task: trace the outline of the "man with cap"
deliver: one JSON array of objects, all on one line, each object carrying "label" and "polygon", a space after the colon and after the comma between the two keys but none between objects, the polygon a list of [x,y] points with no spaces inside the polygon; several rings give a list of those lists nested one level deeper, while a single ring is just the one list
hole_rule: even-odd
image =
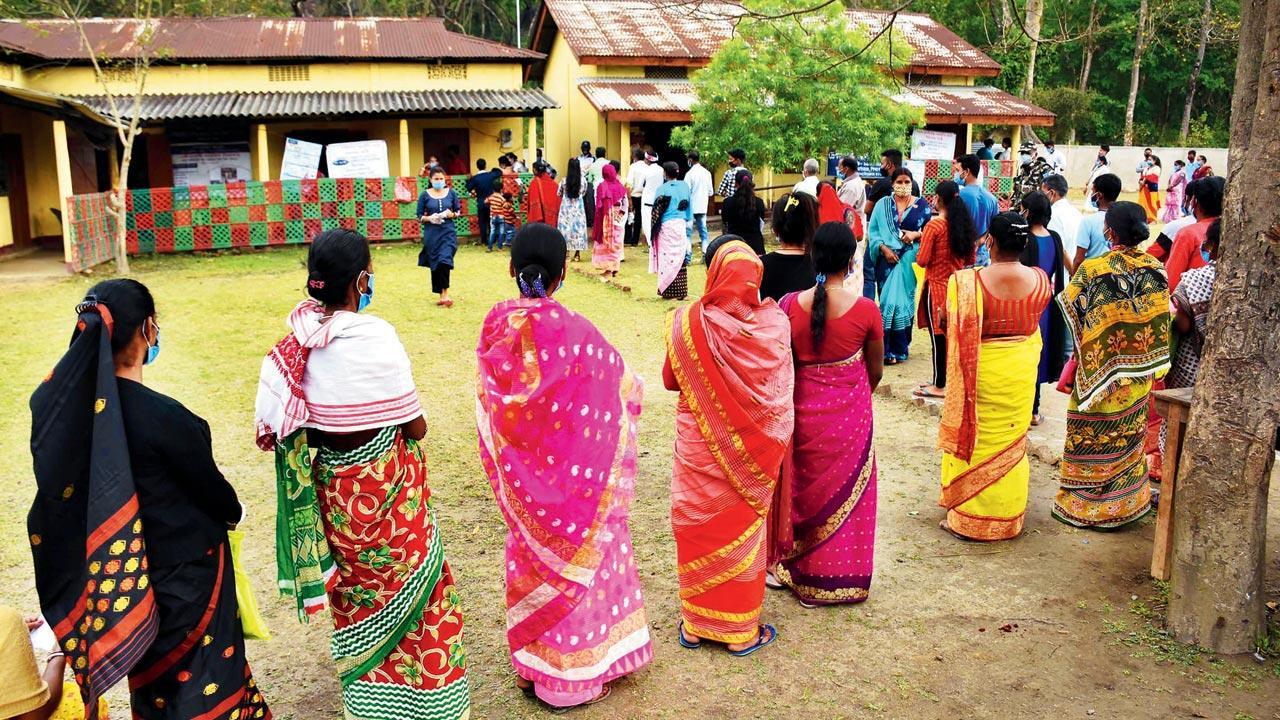
[{"label": "man with cap", "polygon": [[593,165],[595,158],[592,152],[592,144],[587,140],[583,140],[580,146],[581,151],[578,157],[579,163],[584,185],[587,183],[588,171]]},{"label": "man with cap", "polygon": [[658,156],[651,150],[646,150],[644,157],[646,165],[642,172],[641,215],[641,224],[643,236],[647,245],[652,246],[652,212],[658,189],[662,186],[665,181],[664,172],[662,166],[658,161]]},{"label": "man with cap", "polygon": [[1045,153],[1044,157],[1051,169],[1051,173],[1058,174],[1065,174],[1067,165],[1065,159],[1065,155],[1056,152],[1056,145],[1054,140],[1050,139],[1045,142]]},{"label": "man with cap", "polygon": [[1039,190],[1043,179],[1052,172],[1050,165],[1038,153],[1034,145],[1028,141],[1021,144],[1019,153],[1020,171],[1014,183],[1014,191],[1011,198],[1011,207],[1018,207],[1022,197],[1033,191]]}]

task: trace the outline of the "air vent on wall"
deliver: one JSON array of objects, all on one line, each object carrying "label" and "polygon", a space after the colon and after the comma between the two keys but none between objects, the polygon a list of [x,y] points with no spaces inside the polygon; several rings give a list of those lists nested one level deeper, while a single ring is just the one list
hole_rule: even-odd
[{"label": "air vent on wall", "polygon": [[309,74],[310,65],[281,65],[279,66],[270,66],[268,69],[270,82],[288,82],[307,81],[310,79]]}]

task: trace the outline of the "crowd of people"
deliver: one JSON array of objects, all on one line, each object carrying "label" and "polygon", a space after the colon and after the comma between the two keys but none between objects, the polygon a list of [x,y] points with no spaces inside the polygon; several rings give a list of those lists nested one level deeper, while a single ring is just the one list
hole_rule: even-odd
[{"label": "crowd of people", "polygon": [[[592,262],[607,276],[616,274],[631,227],[638,227],[663,297],[685,297],[695,232],[707,271],[703,294],[674,312],[666,336],[662,386],[678,395],[670,495],[680,600],[674,642],[691,651],[710,644],[742,657],[775,643],[780,629],[761,616],[766,587],[788,590],[806,608],[865,601],[873,578],[877,483],[872,396],[885,371],[908,358],[913,326],[929,331],[934,372],[915,393],[941,399],[940,528],[962,540],[1003,541],[1022,533],[1030,488],[1027,440],[1046,382],[1069,394],[1068,429],[1052,516],[1081,529],[1111,529],[1136,521],[1151,508],[1162,434],[1149,391],[1195,383],[1219,250],[1224,180],[1209,174],[1184,183],[1189,217],[1173,220],[1149,243],[1152,203],[1121,202],[1118,176],[1096,173],[1086,189],[1094,214],[1069,214],[1065,177],[1050,171],[1006,208],[982,186],[978,154],[964,156],[927,197],[896,149],[881,154],[882,178],[866,184],[851,157],[839,161],[839,184],[817,178],[816,162],[768,214],[778,248],[764,252],[765,206],[737,149],[715,192],[725,198],[723,235],[708,241],[704,223],[713,179],[691,151],[688,173],[641,150],[622,183],[619,164],[586,143],[557,182],[543,160],[525,189],[510,157],[466,184],[487,213],[488,246],[509,247],[515,297],[490,309],[476,346],[479,456],[505,525],[506,630],[516,687],[551,708],[603,701],[612,681],[651,663],[654,645],[627,521],[635,489],[644,382],[593,323],[555,297],[591,237]],[[228,531],[245,517],[235,492],[214,462],[209,426],[180,403],[145,386],[144,368],[160,356],[156,300],[141,282],[118,278],[96,284],[77,307],[70,347],[32,397],[32,447],[37,487],[28,522],[40,605],[59,643],[42,679],[33,658],[12,665],[3,683],[23,692],[0,703],[25,718],[59,705],[63,666],[71,668],[79,692],[62,694],[93,709],[108,688],[128,676],[133,716],[141,718],[268,718],[272,715],[244,656],[244,622]],[[370,313],[375,273],[367,239],[350,229],[318,233],[307,250],[306,298],[287,315],[288,331],[262,362],[254,415],[257,445],[274,456],[278,494],[276,546],[278,584],[304,618],[328,608],[334,628],[331,649],[347,715],[366,718],[465,718],[470,706],[461,594],[448,562],[426,473],[427,428],[407,352],[390,324]],[[437,165],[417,205],[432,287],[447,308],[461,194]],[[29,627],[13,612],[0,612],[0,642]],[[529,215],[516,232],[507,210],[517,197]],[[1022,173],[1054,168],[1053,161],[1033,156]]]}]

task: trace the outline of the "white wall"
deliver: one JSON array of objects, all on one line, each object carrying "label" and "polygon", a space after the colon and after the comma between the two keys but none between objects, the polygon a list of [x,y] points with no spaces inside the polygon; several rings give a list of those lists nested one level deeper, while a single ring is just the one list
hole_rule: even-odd
[{"label": "white wall", "polygon": [[[1216,175],[1227,176],[1227,158],[1228,152],[1226,148],[1184,147],[1153,147],[1153,154],[1160,158],[1162,165],[1160,185],[1162,191],[1176,159],[1185,160],[1187,151],[1193,149],[1206,156]],[[1067,180],[1072,190],[1083,188],[1090,175],[1099,150],[1098,145],[1080,146],[1057,145],[1056,153],[1065,153],[1067,162]],[[1108,157],[1114,173],[1122,180],[1124,192],[1135,192],[1139,190],[1136,169],[1147,146],[1136,146],[1132,147],[1112,145]]]}]

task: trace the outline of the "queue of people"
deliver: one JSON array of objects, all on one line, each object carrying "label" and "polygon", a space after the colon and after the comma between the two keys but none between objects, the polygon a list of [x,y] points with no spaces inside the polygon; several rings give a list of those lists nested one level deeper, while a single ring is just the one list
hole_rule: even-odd
[{"label": "queue of people", "polygon": [[[786,590],[805,608],[867,600],[873,576],[877,471],[871,398],[887,366],[906,360],[913,324],[930,331],[934,374],[916,393],[941,399],[940,528],[964,540],[1002,541],[1023,532],[1029,488],[1027,432],[1039,419],[1040,387],[1055,380],[1069,395],[1068,430],[1052,516],[1077,528],[1112,529],[1142,518],[1153,503],[1150,392],[1172,366],[1171,387],[1195,383],[1221,239],[1223,180],[1212,176],[1188,183],[1193,222],[1147,250],[1149,208],[1117,199],[1119,182],[1104,172],[1091,182],[1101,221],[1084,218],[1071,238],[1053,228],[1065,181],[1054,173],[1019,198],[1018,209],[997,213],[971,188],[976,157],[959,160],[963,185],[946,180],[926,199],[895,151],[885,152],[886,176],[866,193],[867,237],[863,246],[839,191],[821,184],[782,195],[771,214],[780,249],[763,255],[747,237],[726,233],[703,247],[707,286],[695,302],[675,310],[666,340],[663,386],[678,394],[670,504],[681,599],[673,641],[691,651],[713,644],[738,657],[753,654],[777,641],[781,631],[762,614],[766,587]],[[38,595],[85,707],[95,708],[109,688],[128,676],[133,715],[144,718],[271,718],[246,659],[230,532],[245,514],[213,458],[209,427],[177,401],[146,388],[142,375],[161,350],[156,303],[146,287],[131,279],[95,284],[78,307],[70,348],[31,398],[36,488],[29,524]],[[493,306],[476,347],[479,455],[505,526],[506,629],[516,688],[549,707],[564,708],[604,701],[612,681],[649,665],[655,650],[627,520],[634,495],[644,383],[590,320],[555,299],[574,254],[583,250],[588,203],[592,206],[593,264],[608,276],[622,259],[629,193],[614,162],[588,174],[574,157],[558,185],[539,164],[526,201],[541,208],[510,240],[515,298]],[[331,650],[348,716],[466,718],[470,707],[461,595],[450,567],[427,477],[425,419],[407,353],[392,326],[369,312],[376,277],[367,239],[352,230],[326,230],[312,239],[307,258],[306,298],[287,315],[288,331],[262,362],[254,415],[257,444],[274,456],[278,494],[277,579],[303,619],[327,609],[335,628]],[[665,298],[686,296],[695,205],[675,163],[665,163],[651,197],[650,262]],[[439,168],[418,204],[433,287],[447,308],[459,200]],[[42,679],[23,661],[19,713],[53,702],[64,664],[51,662]],[[723,178],[744,228],[759,227],[764,207],[745,168]],[[489,179],[492,195],[507,195],[502,171]],[[0,640],[18,624],[0,612]],[[1172,355],[1171,332],[1184,338]]]}]

